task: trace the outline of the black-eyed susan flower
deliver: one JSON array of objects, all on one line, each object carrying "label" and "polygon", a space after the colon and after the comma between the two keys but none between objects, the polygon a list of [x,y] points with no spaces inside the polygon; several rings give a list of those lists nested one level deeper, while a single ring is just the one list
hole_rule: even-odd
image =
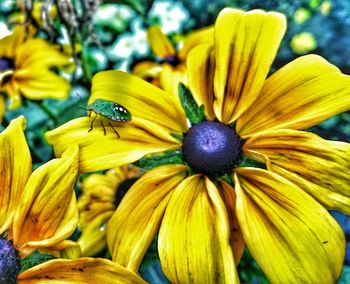
[{"label": "black-eyed susan flower", "polygon": [[149,28],[147,34],[150,45],[153,52],[156,55],[158,62],[150,61],[143,61],[137,64],[133,68],[133,73],[134,73],[142,78],[146,78],[151,79],[152,83],[177,96],[178,86],[178,82],[187,82],[185,62],[187,55],[191,49],[200,44],[212,42],[213,32],[213,27],[208,27],[192,32],[186,36],[182,42],[181,41],[182,46],[178,51],[167,36],[162,31],[159,25],[154,25]]},{"label": "black-eyed susan flower", "polygon": [[[11,35],[0,39],[0,92],[5,92],[9,99],[8,109],[15,109],[21,105],[21,95],[31,100],[39,100],[47,98],[63,99],[69,96],[70,83],[66,80],[49,69],[55,67],[60,68],[70,64],[70,58],[64,54],[60,53],[56,47],[52,46],[43,39],[33,38],[31,33],[27,34],[26,29],[22,27],[16,27]],[[1,105],[4,102],[0,101]]]},{"label": "black-eyed susan flower", "polygon": [[94,256],[106,248],[106,233],[107,223],[126,192],[141,174],[140,169],[131,165],[116,168],[108,171],[104,174],[93,174],[86,178],[81,184],[82,195],[80,195],[78,200],[79,220],[79,226],[82,233],[77,242],[81,248],[81,256]]},{"label": "black-eyed susan flower", "polygon": [[[35,250],[49,251],[57,256],[64,256],[74,258],[79,256],[79,246],[66,239],[74,232],[78,222],[78,213],[75,194],[73,188],[78,169],[78,147],[74,145],[65,151],[61,158],[52,160],[37,169],[32,174],[30,152],[23,131],[25,119],[21,117],[12,121],[8,127],[0,135],[0,234],[6,234],[6,238],[0,237],[0,283],[7,283],[58,283],[95,283],[134,283],[144,283],[144,281],[134,273],[111,261],[103,259],[81,258],[72,260],[62,259],[54,259],[33,267],[21,273],[20,258],[26,256]],[[58,254],[58,250],[66,250],[66,254]]]},{"label": "black-eyed susan flower", "polygon": [[[316,135],[302,131],[336,114],[350,109],[350,78],[319,56],[310,55],[299,58],[267,77],[286,27],[286,20],[282,14],[257,10],[248,12],[227,8],[220,13],[215,24],[214,43],[201,45],[193,49],[187,57],[188,85],[196,103],[191,102],[188,90],[181,88],[181,98],[191,125],[187,124],[186,116],[178,98],[134,76],[116,71],[101,72],[94,77],[90,102],[100,99],[111,100],[123,105],[133,114],[133,120],[125,124],[113,124],[121,136],[118,140],[110,126],[105,136],[101,125],[88,133],[92,118],[84,117],[73,120],[46,135],[49,142],[54,145],[56,155],[60,155],[72,143],[80,144],[80,168],[82,172],[100,170],[134,162],[158,161],[155,166],[141,177],[127,193],[108,224],[107,241],[113,260],[136,272],[147,248],[158,230],[158,248],[163,271],[171,283],[239,283],[236,266],[246,245],[271,282],[280,283],[334,283],[339,276],[345,254],[345,239],[340,227],[326,209],[336,209],[349,214],[350,210],[350,144],[341,142],[324,140]],[[263,168],[248,166],[247,158],[263,163]],[[163,155],[148,156],[166,151]]]}]

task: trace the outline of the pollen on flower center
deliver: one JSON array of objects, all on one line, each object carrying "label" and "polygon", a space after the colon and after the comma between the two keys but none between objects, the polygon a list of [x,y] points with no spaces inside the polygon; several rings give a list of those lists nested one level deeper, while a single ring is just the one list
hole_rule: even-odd
[{"label": "pollen on flower center", "polygon": [[183,151],[185,160],[194,171],[206,174],[212,176],[212,175],[217,176],[226,173],[235,167],[240,162],[241,156],[241,139],[235,132],[233,128],[218,122],[205,121],[191,128],[184,138]]},{"label": "pollen on flower center", "polygon": [[0,58],[0,72],[3,71],[14,69],[14,63],[13,59],[7,57],[4,57]]},{"label": "pollen on flower center", "polygon": [[20,270],[20,259],[17,251],[14,247],[11,241],[4,239],[3,240],[0,236],[0,283],[13,284],[17,283],[16,280],[18,274]]}]

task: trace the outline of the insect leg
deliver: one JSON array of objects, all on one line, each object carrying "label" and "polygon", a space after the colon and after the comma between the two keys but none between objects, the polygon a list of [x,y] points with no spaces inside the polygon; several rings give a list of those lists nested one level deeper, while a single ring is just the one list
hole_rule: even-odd
[{"label": "insect leg", "polygon": [[91,126],[89,130],[87,131],[89,132],[93,129],[93,125],[96,119],[97,115],[93,118],[93,119],[91,123]]},{"label": "insect leg", "polygon": [[104,135],[106,135],[106,131],[105,127],[103,123],[102,117],[100,115],[100,121],[104,131]]},{"label": "insect leg", "polygon": [[120,138],[120,136],[118,132],[117,131],[109,121],[110,128],[111,127],[113,129],[116,134],[117,134],[118,138]]}]

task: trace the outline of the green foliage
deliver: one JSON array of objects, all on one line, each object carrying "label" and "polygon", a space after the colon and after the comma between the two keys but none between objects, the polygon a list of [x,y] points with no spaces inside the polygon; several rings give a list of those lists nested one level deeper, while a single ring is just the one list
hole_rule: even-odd
[{"label": "green foliage", "polygon": [[171,164],[184,164],[184,162],[182,156],[182,152],[179,150],[172,150],[168,151],[163,152],[165,153],[159,154],[153,154],[142,158],[133,164],[137,165],[136,166],[146,170],[149,170],[162,165]]},{"label": "green foliage", "polygon": [[26,257],[21,259],[21,273],[35,266],[53,259],[57,259],[53,255],[43,254],[37,251],[34,251],[33,253]]},{"label": "green foliage", "polygon": [[190,121],[193,124],[197,124],[204,120],[205,118],[204,109],[204,105],[198,106],[195,101],[190,91],[184,84],[180,83],[179,84],[179,95],[182,106],[185,112],[187,117]]}]

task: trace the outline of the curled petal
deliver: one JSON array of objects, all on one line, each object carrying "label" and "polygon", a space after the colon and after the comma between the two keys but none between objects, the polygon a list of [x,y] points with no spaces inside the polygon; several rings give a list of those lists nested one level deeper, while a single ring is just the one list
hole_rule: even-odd
[{"label": "curled petal", "polygon": [[230,227],[225,205],[222,200],[217,188],[209,179],[200,175],[195,175],[187,178],[179,184],[171,197],[164,216],[159,234],[159,253],[163,270],[168,279],[173,283],[239,283],[230,241]]},{"label": "curled petal", "polygon": [[123,198],[115,213],[113,215],[108,224],[107,233],[107,240],[109,249],[112,255],[112,260],[134,271],[138,271],[139,266],[146,251],[159,227],[166,207],[175,187],[184,179],[185,175],[186,166],[182,165],[164,165],[156,168],[148,172],[135,182],[135,184],[131,187]]},{"label": "curled petal", "polygon": [[345,251],[345,240],[344,235],[339,225],[333,218],[326,209],[296,185],[276,174],[265,170],[254,168],[237,168],[235,178],[235,187],[237,199],[236,204],[236,213],[247,247],[270,281],[274,283],[335,283],[341,272]]},{"label": "curled petal", "polygon": [[70,236],[75,229],[78,223],[78,213],[74,189],[74,185],[78,169],[78,155],[79,151],[78,147],[73,145],[62,155],[62,158],[51,160],[33,172],[27,183],[20,203],[15,216],[13,227],[13,236],[14,244],[24,256],[36,248],[52,246],[61,242]]},{"label": "curled petal", "polygon": [[257,152],[265,156],[269,161],[269,169],[288,179],[311,195],[317,200],[328,208],[341,211],[350,215],[350,178],[349,174],[350,168],[350,144],[336,141],[328,141],[321,138],[314,134],[295,130],[271,130],[252,137],[245,143],[244,148],[249,156],[251,151]]},{"label": "curled petal", "polygon": [[11,121],[9,125],[0,135],[0,235],[6,231],[12,224],[17,207],[20,202],[25,185],[31,173],[32,162],[28,145],[23,131],[24,131],[26,121],[24,117],[20,115],[20,117]]},{"label": "curled petal", "polygon": [[342,75],[338,68],[331,64],[321,57],[316,55],[306,55],[293,61],[277,71],[267,79],[259,96],[252,106],[237,120],[237,131],[241,137],[249,137],[257,133],[265,130],[278,129],[285,129],[289,128],[299,130],[308,128],[334,115],[350,109],[350,76]]},{"label": "curled petal", "polygon": [[215,50],[215,61],[216,63],[214,85],[215,93],[214,110],[217,118],[225,124],[229,124],[235,121],[240,115],[246,111],[259,95],[282,38],[285,32],[286,26],[286,20],[283,14],[272,12],[265,12],[261,10],[254,10],[247,12],[230,8],[225,8],[220,13],[215,24],[215,42],[214,46]]},{"label": "curled petal", "polygon": [[82,258],[74,260],[62,260],[64,259],[51,260],[39,265],[33,267],[18,275],[18,284],[30,284],[65,283],[69,284],[73,283],[80,284],[93,283],[116,284],[134,284],[138,283],[142,284],[147,283],[135,273],[130,271],[123,267],[107,259],[89,258]]}]

